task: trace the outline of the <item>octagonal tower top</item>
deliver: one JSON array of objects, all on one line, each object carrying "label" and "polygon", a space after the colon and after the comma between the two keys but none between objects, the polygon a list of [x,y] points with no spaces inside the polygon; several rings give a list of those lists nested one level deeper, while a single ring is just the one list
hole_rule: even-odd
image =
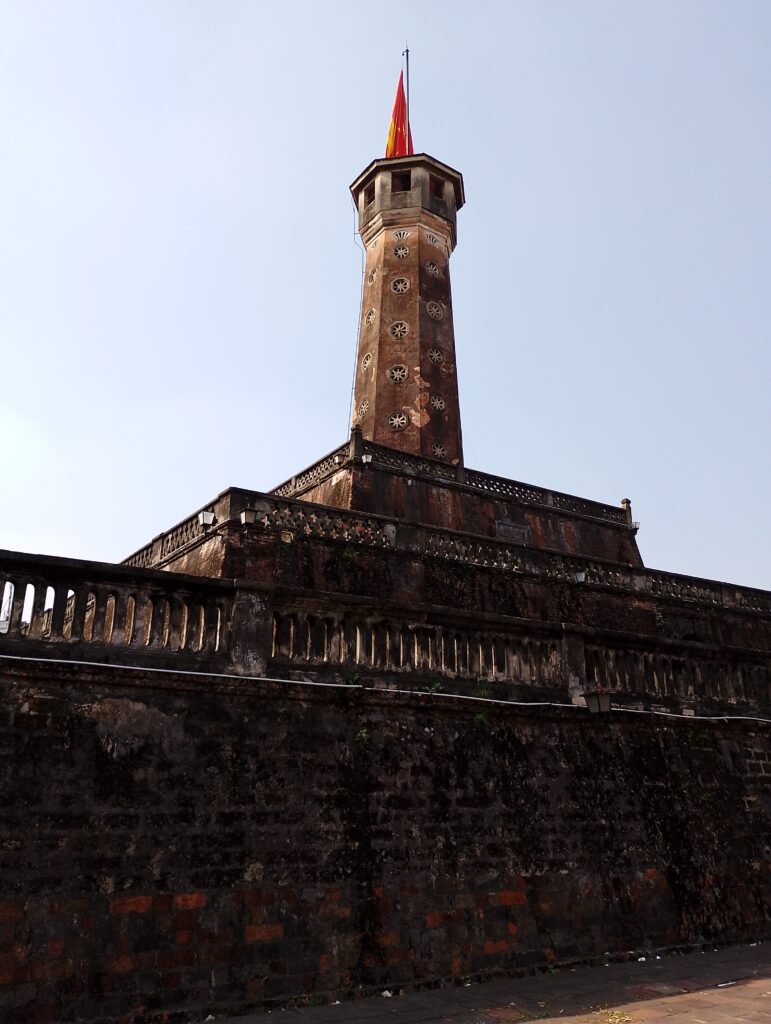
[{"label": "octagonal tower top", "polygon": [[461,173],[425,153],[408,156],[375,160],[359,175],[350,188],[359,213],[359,230],[365,244],[383,228],[402,220],[404,210],[424,210],[450,223],[451,249],[456,245],[456,214],[465,202],[463,179]]}]

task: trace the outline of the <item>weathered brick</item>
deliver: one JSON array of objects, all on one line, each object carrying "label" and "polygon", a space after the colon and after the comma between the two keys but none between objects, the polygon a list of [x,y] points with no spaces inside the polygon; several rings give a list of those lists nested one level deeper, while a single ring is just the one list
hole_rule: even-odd
[{"label": "weathered brick", "polygon": [[54,960],[48,960],[30,964],[29,969],[30,977],[35,981],[55,981],[69,976],[73,973],[74,967],[72,961],[64,961],[58,959]]},{"label": "weathered brick", "polygon": [[352,909],[348,906],[340,906],[332,904],[328,904],[321,909],[319,913],[320,917],[328,919],[335,919],[342,920],[350,918]]},{"label": "weathered brick", "polygon": [[190,910],[200,909],[206,905],[207,898],[204,893],[191,893],[187,894],[178,894],[174,896],[174,905],[175,909]]},{"label": "weathered brick", "polygon": [[277,940],[283,938],[284,926],[280,923],[263,925],[251,925],[246,927],[245,932],[245,938],[247,942],[264,942]]},{"label": "weathered brick", "polygon": [[508,944],[505,938],[497,941],[489,940],[485,942],[483,947],[485,955],[490,955],[504,953],[508,950]]},{"label": "weathered brick", "polygon": [[115,957],[108,961],[108,970],[115,974],[123,974],[137,970],[139,962],[137,956],[124,955],[123,956]]},{"label": "weathered brick", "polygon": [[526,894],[521,891],[506,890],[497,892],[497,900],[498,904],[506,906],[526,904],[527,900]]},{"label": "weathered brick", "polygon": [[111,914],[119,915],[126,914],[144,914],[149,910],[152,904],[152,896],[123,896],[112,899],[109,906]]}]

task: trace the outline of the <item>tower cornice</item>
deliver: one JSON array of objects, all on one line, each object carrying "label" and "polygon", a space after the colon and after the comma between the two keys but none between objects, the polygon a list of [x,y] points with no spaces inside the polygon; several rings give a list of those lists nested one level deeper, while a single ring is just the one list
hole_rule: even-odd
[{"label": "tower cornice", "polygon": [[445,176],[452,182],[455,199],[455,209],[459,210],[465,203],[465,196],[463,178],[462,174],[450,166],[425,153],[395,158],[382,158],[374,160],[361,172],[351,185],[350,189],[355,201],[360,190],[368,185],[378,172],[385,169],[392,170],[408,169],[419,166],[425,166],[433,169]]}]

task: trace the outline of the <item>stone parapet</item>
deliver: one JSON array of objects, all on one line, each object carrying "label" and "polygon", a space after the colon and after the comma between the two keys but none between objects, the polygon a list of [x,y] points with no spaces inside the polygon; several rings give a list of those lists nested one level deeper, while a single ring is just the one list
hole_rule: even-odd
[{"label": "stone parapet", "polygon": [[[377,467],[398,470],[413,477],[446,484],[457,484],[472,490],[509,498],[526,505],[536,505],[601,520],[623,526],[633,526],[624,508],[603,503],[474,470],[456,467],[441,461],[414,455],[368,441],[361,441],[359,455],[371,456],[371,464]],[[341,446],[309,467],[268,492],[279,497],[302,497],[310,490],[340,471],[341,466],[355,458],[352,442]]]},{"label": "stone parapet", "polygon": [[[166,569],[147,570],[0,552],[0,586],[5,585],[4,618],[0,623],[0,654],[179,667],[240,675],[291,674],[340,682],[357,676],[375,685],[474,693],[483,685],[502,699],[574,701],[592,685],[610,689],[617,704],[713,714],[746,713],[771,706],[771,594],[597,561],[565,558],[477,538],[312,507],[302,502],[231,492],[228,499],[249,513],[247,525],[234,517],[223,522],[205,542],[188,549]],[[223,545],[227,579],[210,579],[172,570],[209,564],[210,545]]]}]

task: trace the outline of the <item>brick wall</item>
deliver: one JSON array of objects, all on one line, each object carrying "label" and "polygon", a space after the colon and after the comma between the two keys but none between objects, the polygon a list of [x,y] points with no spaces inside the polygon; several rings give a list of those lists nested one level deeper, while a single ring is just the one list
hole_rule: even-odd
[{"label": "brick wall", "polygon": [[416,694],[320,687],[5,660],[0,668],[2,776],[0,830],[0,1020],[18,1022],[183,1020],[298,998],[344,998],[360,992],[454,980],[632,951],[767,937],[771,750],[767,727],[749,722],[717,724],[618,713],[603,721],[574,708],[516,708]]}]

